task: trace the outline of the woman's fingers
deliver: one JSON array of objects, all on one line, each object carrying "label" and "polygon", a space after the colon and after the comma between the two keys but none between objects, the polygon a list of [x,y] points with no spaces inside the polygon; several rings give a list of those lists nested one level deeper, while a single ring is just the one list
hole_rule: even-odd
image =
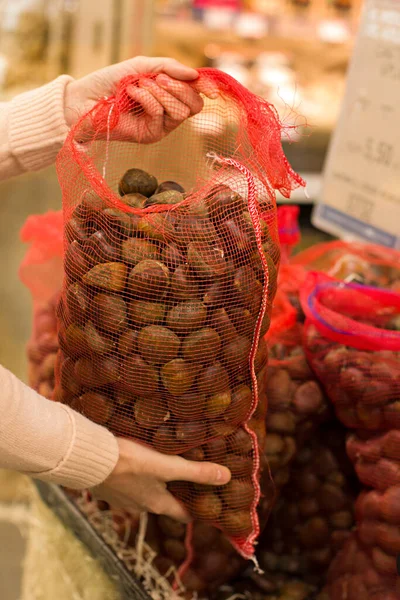
[{"label": "woman's fingers", "polygon": [[210,99],[217,99],[220,95],[219,90],[216,83],[204,76],[200,76],[196,81],[192,83],[193,88],[199,93],[204,95]]},{"label": "woman's fingers", "polygon": [[127,92],[130,97],[141,105],[146,114],[153,118],[158,119],[162,119],[164,114],[164,108],[154,95],[149,92],[148,90],[134,86],[130,86],[127,88]]},{"label": "woman's fingers", "polygon": [[187,83],[175,80],[164,74],[159,74],[156,79],[157,84],[163,89],[168,91],[172,95],[188,107],[192,116],[198,113],[202,110],[204,103],[202,98],[192,85],[187,84]]},{"label": "woman's fingers", "polygon": [[148,136],[152,140],[157,140],[162,138],[164,134],[164,108],[148,90],[131,86],[127,89],[128,95],[141,106],[143,113],[134,110],[132,116],[137,118],[134,127],[134,135],[135,141],[146,143]]},{"label": "woman's fingers", "polygon": [[148,58],[146,57],[136,57],[131,60],[135,62],[134,67],[136,72],[141,73],[151,72],[158,73],[162,72],[176,79],[184,81],[191,81],[197,79],[199,76],[197,70],[186,66],[174,59],[161,57]]},{"label": "woman's fingers", "polygon": [[188,461],[180,457],[165,456],[165,459],[160,467],[160,478],[167,482],[174,481],[186,481],[208,485],[223,485],[229,482],[231,477],[230,472],[227,468],[213,463],[205,462]]},{"label": "woman's fingers", "polygon": [[190,108],[166,90],[162,88],[153,81],[146,79],[141,79],[139,83],[140,88],[144,89],[149,92],[150,92],[163,108],[166,116],[176,123],[180,123],[190,116]]},{"label": "woman's fingers", "polygon": [[150,512],[154,512],[156,514],[162,514],[170,517],[183,523],[189,523],[192,519],[190,515],[180,503],[174,497],[171,493],[166,490],[165,492],[159,495],[154,504],[152,502],[150,505]]}]

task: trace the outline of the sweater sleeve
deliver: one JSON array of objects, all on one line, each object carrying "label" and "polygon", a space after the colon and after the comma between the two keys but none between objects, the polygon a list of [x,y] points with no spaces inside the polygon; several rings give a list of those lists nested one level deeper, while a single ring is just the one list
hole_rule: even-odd
[{"label": "sweater sleeve", "polygon": [[118,459],[118,447],[116,438],[106,429],[92,422],[64,405],[47,400],[18,380],[14,375],[4,368],[0,366],[0,467],[15,470],[43,480],[63,485],[70,488],[81,489],[98,485],[106,479],[113,469]]},{"label": "sweater sleeve", "polygon": [[[116,438],[104,428],[91,422],[66,406],[47,400],[25,385],[0,365],[0,467],[16,470],[40,479],[77,489],[96,486],[105,480],[114,468],[118,458],[118,447]],[[64,116],[64,98],[65,88],[71,77],[62,76],[45,86],[19,95],[10,102],[0,104],[0,179],[5,179],[21,173],[40,169],[53,163],[69,131]]]},{"label": "sweater sleeve", "polygon": [[67,75],[62,75],[50,83],[31,91],[26,92],[19,95],[9,102],[0,104],[0,181],[25,172],[38,170],[53,163],[66,137],[68,130],[64,114],[64,100],[65,86],[73,79]]}]

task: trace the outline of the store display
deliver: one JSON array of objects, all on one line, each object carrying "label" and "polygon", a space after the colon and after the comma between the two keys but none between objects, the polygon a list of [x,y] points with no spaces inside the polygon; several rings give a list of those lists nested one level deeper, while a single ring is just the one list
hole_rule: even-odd
[{"label": "store display", "polygon": [[[157,143],[149,137],[126,143],[125,119],[141,110],[126,94],[127,85],[139,85],[136,76],[122,81],[112,97],[100,100],[71,133],[57,161],[64,211],[29,218],[20,235],[29,246],[19,274],[32,296],[32,333],[27,348],[29,385],[47,398],[64,402],[114,433],[191,460],[217,462],[231,469],[231,483],[215,488],[176,481],[168,487],[189,509],[195,520],[187,526],[161,515],[125,514],[84,492],[66,492],[81,519],[94,525],[98,547],[104,546],[139,595],[157,600],[400,600],[400,552],[400,264],[393,207],[396,203],[396,105],[398,78],[394,57],[397,7],[388,15],[379,0],[367,0],[343,111],[328,160],[326,187],[313,222],[333,233],[379,242],[375,245],[347,239],[314,245],[295,255],[300,238],[299,206],[275,205],[303,182],[288,165],[319,179],[327,145],[337,118],[362,0],[164,0],[154,3],[111,3],[95,18],[80,2],[54,3],[29,0],[15,7],[1,7],[0,84],[4,95],[41,84],[59,73],[61,61],[70,75],[83,74],[89,65],[125,58],[146,44],[151,55],[169,55],[195,67],[202,64],[220,69],[200,69],[200,75],[218,87],[219,99],[204,98],[204,110]],[[28,575],[39,591],[38,564],[43,556],[31,549]],[[79,539],[57,496],[53,509]],[[108,582],[89,586],[80,580],[78,586],[103,596]],[[68,588],[75,592],[74,574],[66,569]],[[47,581],[57,597],[57,578],[52,575]],[[311,181],[305,203],[316,200]]]},{"label": "store display", "polygon": [[[334,421],[325,395],[307,364],[302,345],[304,328],[310,332],[310,314],[305,307],[306,323],[298,322],[298,314],[280,289],[276,298],[267,339],[270,347],[267,385],[249,425],[259,434],[259,448],[265,447],[265,463],[261,480],[262,498],[258,508],[261,528],[266,527],[256,551],[264,575],[246,569],[246,564],[220,530],[211,524],[195,521],[190,538],[186,527],[168,518],[148,515],[145,542],[153,553],[147,569],[165,576],[164,591],[181,580],[178,598],[191,598],[194,592],[202,598],[221,598],[246,590],[250,599],[319,600],[350,600],[362,597],[396,598],[396,557],[399,551],[397,536],[398,459],[397,421],[394,417],[386,431],[368,433],[371,421],[365,419],[354,425],[344,419],[336,400],[343,392],[344,371],[365,369],[370,348],[362,348],[353,360],[347,343],[348,362],[340,355],[340,373],[332,371],[333,379],[327,379],[327,369],[321,372],[315,360],[344,349],[335,337],[327,345],[327,317],[338,311],[341,320],[334,319],[334,323],[343,327],[343,319],[354,321],[351,328],[365,341],[371,333],[371,321],[378,325],[379,343],[387,336],[397,338],[397,294],[359,285],[342,285],[327,275],[310,273],[302,297],[311,289],[318,302],[308,306],[324,318],[319,336],[311,335],[312,343],[318,345],[318,351],[308,355],[346,427],[357,427],[357,432],[348,438],[347,451],[355,469],[355,474],[344,452],[344,429]],[[54,275],[61,266],[61,214],[54,213],[30,219],[22,232],[22,237],[33,242],[21,268],[21,277],[29,286],[29,277],[35,282],[37,305],[45,309],[33,312],[37,332],[54,326],[54,301],[42,303],[47,298],[54,298]],[[140,521],[109,511],[109,507],[91,502],[87,507],[88,517],[98,523],[103,536],[110,513],[126,557],[136,556]],[[151,325],[141,329],[138,335],[127,333],[119,343],[119,351],[128,356],[133,344],[146,353],[148,344],[160,333],[162,326]],[[232,455],[226,464],[232,471],[234,486],[232,492],[243,498],[243,480],[251,471],[251,456]],[[150,242],[142,238],[131,238],[137,242],[125,245],[125,258],[137,264],[158,259]],[[382,387],[389,379],[382,379],[382,365],[398,355],[392,350],[378,350],[366,376],[371,372],[368,384],[380,402],[374,382]],[[215,460],[222,449],[217,438],[185,453],[186,458]],[[182,190],[170,181],[161,187],[146,176],[147,192],[154,191],[173,201]],[[31,346],[28,356],[37,372],[38,364],[33,348],[39,348],[51,381],[54,347]],[[132,171],[120,183],[121,192],[132,191],[138,180],[143,191],[142,172]],[[87,340],[99,355],[108,350],[94,329],[89,328]],[[162,253],[178,270],[180,261],[177,251]],[[75,316],[85,298],[77,292],[71,305]],[[203,328],[201,334],[209,345],[216,344],[216,336]],[[136,189],[129,196],[133,204],[150,202],[139,195]],[[162,353],[174,347],[171,336],[156,351]],[[188,538],[191,546],[190,568],[180,570],[188,557]],[[103,244],[98,256],[105,260],[111,250]],[[194,342],[186,344],[185,353],[193,359]],[[355,376],[351,380],[357,399],[360,391]],[[77,497],[80,507],[86,511],[86,499]],[[356,501],[359,485],[365,487]],[[372,344],[377,344],[375,327]],[[386,299],[385,308],[377,303]],[[381,329],[387,322],[392,329]],[[356,253],[360,248],[346,248]],[[390,286],[389,279],[380,280]],[[360,314],[367,324],[360,323]]]}]

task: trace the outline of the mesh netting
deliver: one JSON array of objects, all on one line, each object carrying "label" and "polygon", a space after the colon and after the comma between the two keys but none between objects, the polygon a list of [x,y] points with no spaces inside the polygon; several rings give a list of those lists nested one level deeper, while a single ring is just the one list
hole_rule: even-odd
[{"label": "mesh netting", "polygon": [[300,233],[299,221],[298,221],[300,210],[299,206],[295,205],[287,205],[285,204],[278,207],[277,211],[278,227],[279,238],[281,247],[281,260],[282,264],[287,264],[289,261],[293,251],[293,249],[300,241],[301,236]]},{"label": "mesh netting", "polygon": [[381,246],[356,242],[334,241],[315,245],[299,253],[291,259],[291,264],[310,270],[316,270],[325,272],[341,280],[351,280],[368,285],[399,290],[400,286],[400,269],[399,265],[400,255],[398,251]]},{"label": "mesh netting", "polygon": [[[271,321],[271,329],[266,336],[269,346],[269,374],[267,384],[268,412],[266,417],[267,431],[266,453],[274,478],[287,483],[288,469],[296,454],[307,440],[314,435],[319,426],[331,419],[332,413],[328,399],[315,375],[310,368],[303,347],[303,323],[296,321],[296,312],[287,299],[283,302],[275,303]],[[284,292],[279,292],[278,296],[285,298]]]},{"label": "mesh netting", "polygon": [[340,424],[332,422],[322,427],[297,453],[292,463],[290,478],[275,506],[266,529],[260,538],[258,553],[260,564],[267,573],[283,573],[295,575],[308,583],[319,586],[324,583],[329,565],[338,551],[349,537],[354,524],[355,475],[345,449],[345,430]]},{"label": "mesh netting", "polygon": [[[324,276],[311,273],[304,288],[303,307],[307,315],[305,341],[309,359],[335,405],[337,416],[348,428],[370,430],[392,429],[398,427],[398,409],[400,397],[400,335],[399,331],[400,295],[393,292],[358,285],[335,282]],[[313,290],[308,293],[309,285]]]},{"label": "mesh netting", "polygon": [[[286,255],[290,257],[286,263],[282,260],[278,281],[279,290],[287,294],[290,301],[297,310],[300,317],[304,317],[299,300],[299,290],[304,285],[308,270],[312,270],[324,272],[340,280],[359,283],[396,290],[400,290],[400,271],[399,267],[400,253],[394,250],[375,245],[353,242],[335,241],[317,244],[293,256],[291,254],[292,245],[297,241],[296,207],[284,206],[281,210],[285,209],[281,218],[282,226],[279,225],[283,259],[284,249],[282,243],[286,243]],[[284,231],[289,231],[293,235],[286,235]]]},{"label": "mesh netting", "polygon": [[47,398],[51,398],[54,391],[54,371],[58,347],[57,324],[55,310],[63,278],[63,217],[61,212],[48,212],[42,215],[33,215],[28,218],[21,230],[21,240],[30,245],[20,266],[19,275],[21,280],[31,292],[33,311],[33,322],[31,338],[28,343],[27,351],[29,366],[29,385]]},{"label": "mesh netting", "polygon": [[130,143],[131,123],[143,116],[143,109],[128,96],[129,89],[140,84],[138,75],[121,81],[113,97],[99,102],[71,132],[59,156],[57,167],[63,194],[65,237],[65,279],[59,311],[60,368],[57,373],[57,398],[119,435],[129,436],[160,451],[231,466],[237,456],[250,459],[252,471],[219,490],[176,481],[169,488],[188,507],[193,516],[223,529],[244,556],[251,556],[259,528],[256,511],[259,495],[259,444],[265,440],[264,422],[253,417],[265,388],[267,353],[263,336],[268,329],[270,308],[276,291],[279,250],[276,223],[275,189],[286,195],[303,181],[290,169],[281,147],[281,126],[273,108],[226,75],[212,70],[202,70],[199,77],[219,88],[219,99],[206,102],[201,114],[187,120],[170,135],[153,144],[149,128],[136,130],[136,143]]},{"label": "mesh netting", "polygon": [[347,428],[356,431],[348,440],[347,451],[354,464],[358,479],[365,488],[358,500],[356,514],[357,530],[330,567],[328,591],[333,600],[359,598],[394,599],[399,597],[400,592],[396,561],[400,549],[398,504],[400,480],[399,410],[400,404],[400,335],[399,331],[400,295],[394,292],[355,284],[344,284],[320,274],[310,273],[302,295],[302,304],[307,316],[305,328],[305,342],[309,359],[335,406],[337,416]]},{"label": "mesh netting", "polygon": [[316,595],[318,587],[300,580],[298,576],[284,571],[270,570],[263,574],[246,567],[246,561],[241,559],[221,531],[211,525],[197,521],[193,524],[193,560],[190,568],[184,574],[181,581],[178,574],[178,566],[182,561],[186,551],[185,545],[186,527],[182,524],[167,517],[151,515],[129,515],[109,510],[104,503],[93,503],[81,497],[78,501],[81,510],[87,515],[90,522],[124,562],[130,570],[140,577],[147,591],[154,600],[195,600],[196,598],[222,600],[328,600],[324,595]]}]

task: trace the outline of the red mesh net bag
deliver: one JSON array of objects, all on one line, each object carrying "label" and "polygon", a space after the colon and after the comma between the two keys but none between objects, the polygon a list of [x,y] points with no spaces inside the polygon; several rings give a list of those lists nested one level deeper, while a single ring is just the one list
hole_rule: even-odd
[{"label": "red mesh net bag", "polygon": [[359,481],[365,487],[356,504],[356,531],[330,567],[328,587],[329,597],[335,600],[362,598],[396,599],[400,597],[399,581],[396,562],[400,550],[399,523],[400,450],[399,441],[400,423],[399,419],[400,393],[400,335],[399,331],[400,295],[395,292],[356,284],[344,284],[322,274],[310,273],[302,297],[302,304],[307,316],[305,342],[309,359],[335,406],[337,416],[347,428],[354,430],[347,443],[347,452],[354,465]]},{"label": "red mesh net bag", "polygon": [[281,248],[281,264],[288,264],[294,248],[300,241],[301,235],[300,233],[299,220],[300,207],[296,205],[287,205],[285,204],[278,207],[277,211],[278,227],[278,231]]},{"label": "red mesh net bag", "polygon": [[334,241],[315,245],[295,255],[291,260],[291,264],[310,270],[325,272],[338,279],[357,282],[369,285],[400,290],[400,269],[399,265],[400,257],[399,251],[376,245],[357,242]]},{"label": "red mesh net bag", "polygon": [[[304,316],[301,308],[299,296],[301,286],[303,285],[307,274],[306,270],[303,266],[292,263],[292,255],[294,247],[299,243],[301,237],[300,233],[299,218],[300,209],[297,205],[286,205],[278,206],[278,230],[281,249],[281,262],[278,277],[278,295],[275,302],[274,309],[274,316],[272,325],[284,332],[285,323],[279,323],[280,319],[296,319],[301,322]],[[288,304],[292,305],[292,310],[290,310]],[[270,328],[271,335],[274,335]],[[297,312],[297,317],[293,309]],[[289,321],[287,326],[290,327]]]},{"label": "red mesh net bag", "polygon": [[[189,568],[183,572],[180,568],[187,559],[187,546],[185,542],[187,535],[187,527],[167,517],[161,516],[149,515],[147,530],[146,541],[156,554],[153,564],[162,575],[167,578],[171,585],[176,585],[176,575],[179,571],[183,573],[180,581],[185,591],[180,593],[182,597],[193,598],[194,593],[201,598],[209,598],[220,586],[225,584],[238,575],[246,567],[246,562],[241,558],[223,533],[212,525],[198,521],[194,521],[191,545],[192,560]],[[129,543],[134,546],[138,541],[134,539]]]},{"label": "red mesh net bag", "polygon": [[30,245],[20,266],[19,275],[21,280],[30,291],[33,305],[33,324],[31,338],[28,344],[27,351],[29,367],[29,385],[35,389],[43,396],[51,399],[54,389],[54,371],[58,345],[56,313],[55,312],[58,295],[62,285],[63,275],[63,220],[62,211],[29,216],[21,231],[21,240]]},{"label": "red mesh net bag", "polygon": [[302,304],[307,316],[305,331],[305,341],[308,359],[335,405],[337,416],[347,428],[375,431],[399,428],[400,372],[400,334],[398,330],[400,313],[400,295],[394,292],[355,284],[344,284],[321,274],[310,273],[302,293]]},{"label": "red mesh net bag", "polygon": [[359,481],[364,487],[355,504],[356,528],[349,540],[332,563],[328,575],[327,593],[332,600],[354,600],[358,597],[385,600],[397,600],[400,596],[400,584],[398,562],[400,551],[400,431],[394,426],[392,430],[384,433],[359,432],[350,436],[347,442],[347,452],[354,465]]},{"label": "red mesh net bag", "polygon": [[[259,443],[265,438],[264,424],[254,416],[265,387],[267,352],[262,339],[268,329],[271,305],[276,291],[279,253],[276,219],[275,189],[286,195],[303,181],[290,169],[281,147],[281,126],[272,106],[248,92],[229,76],[214,70],[200,70],[200,78],[212,82],[219,89],[219,99],[207,102],[201,113],[158,142],[152,144],[123,142],[130,137],[129,120],[143,113],[127,94],[127,86],[138,86],[139,76],[129,77],[120,82],[113,97],[100,101],[72,130],[57,160],[58,174],[63,193],[65,236],[65,277],[59,313],[60,368],[57,374],[57,397],[117,434],[129,436],[162,452],[205,460],[212,456],[214,461],[231,466],[243,453],[251,460],[251,472],[218,490],[176,481],[169,487],[196,517],[222,529],[245,558],[253,555],[253,545],[259,530],[256,508],[259,498]],[[229,123],[225,134],[221,123]]]}]

